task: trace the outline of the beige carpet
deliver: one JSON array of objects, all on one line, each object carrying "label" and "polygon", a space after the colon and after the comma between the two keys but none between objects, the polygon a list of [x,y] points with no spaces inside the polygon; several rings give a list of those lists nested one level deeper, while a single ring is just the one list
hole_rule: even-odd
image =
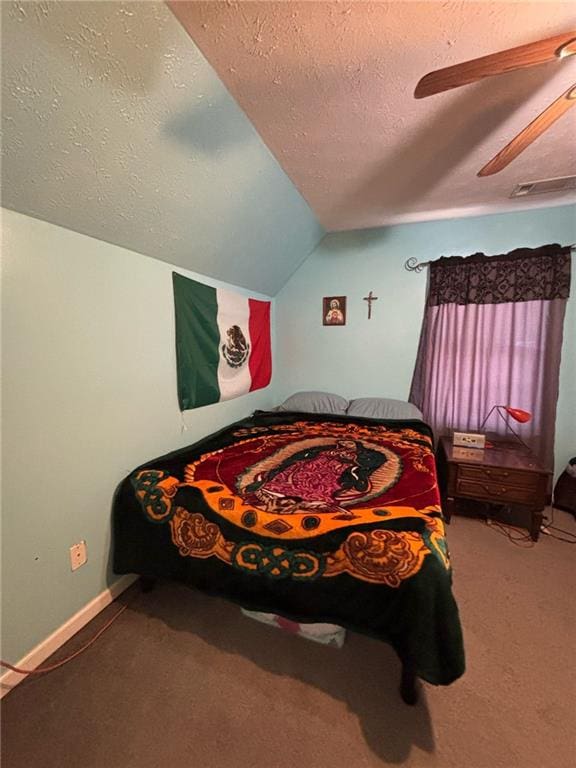
[{"label": "beige carpet", "polygon": [[[464,677],[449,688],[424,687],[419,706],[408,709],[396,694],[399,666],[388,646],[350,633],[344,650],[322,647],[245,619],[237,607],[174,585],[164,584],[147,596],[132,591],[133,605],[93,647],[62,669],[39,679],[26,681],[4,699],[2,768],[197,768],[364,768],[389,765],[448,768],[567,768],[576,764],[575,547],[545,537],[532,549],[520,549],[478,520],[457,516],[449,529],[456,591],[465,635],[468,669]],[[112,605],[54,657],[67,654],[93,633],[117,607]],[[557,523],[576,532],[573,518],[557,512]]]}]

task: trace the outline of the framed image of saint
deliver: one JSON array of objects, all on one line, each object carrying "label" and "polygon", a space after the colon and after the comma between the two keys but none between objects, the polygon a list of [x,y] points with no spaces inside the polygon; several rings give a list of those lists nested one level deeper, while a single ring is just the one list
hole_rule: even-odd
[{"label": "framed image of saint", "polygon": [[328,326],[343,326],[346,322],[346,296],[331,296],[323,298],[323,325]]}]

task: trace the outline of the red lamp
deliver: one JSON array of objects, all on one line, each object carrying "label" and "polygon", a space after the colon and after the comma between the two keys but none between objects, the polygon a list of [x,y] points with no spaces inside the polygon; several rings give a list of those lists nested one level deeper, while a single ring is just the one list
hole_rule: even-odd
[{"label": "red lamp", "polygon": [[526,423],[530,421],[532,417],[531,413],[525,410],[505,405],[494,405],[484,419],[480,427],[480,432],[495,409],[505,423],[507,428],[513,433],[521,444],[529,450],[529,448],[526,444],[512,427],[507,417],[510,417],[520,423]]}]

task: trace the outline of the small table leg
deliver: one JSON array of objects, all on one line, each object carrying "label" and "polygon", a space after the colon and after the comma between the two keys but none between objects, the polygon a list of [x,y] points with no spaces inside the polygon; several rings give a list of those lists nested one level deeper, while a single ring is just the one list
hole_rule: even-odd
[{"label": "small table leg", "polygon": [[454,497],[444,497],[442,500],[442,511],[444,519],[447,524],[450,524],[452,516],[454,511],[455,501]]},{"label": "small table leg", "polygon": [[530,534],[533,541],[538,541],[540,533],[543,520],[543,510],[542,509],[538,510],[532,510],[531,517],[531,525]]}]

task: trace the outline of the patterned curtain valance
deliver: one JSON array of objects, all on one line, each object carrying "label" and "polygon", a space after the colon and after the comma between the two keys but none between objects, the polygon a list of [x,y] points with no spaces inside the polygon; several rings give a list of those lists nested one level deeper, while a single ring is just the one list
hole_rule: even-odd
[{"label": "patterned curtain valance", "polygon": [[540,300],[565,299],[569,298],[571,264],[570,247],[553,244],[534,249],[520,248],[503,255],[489,256],[479,253],[466,257],[443,257],[430,263],[428,305],[433,306],[449,303],[462,304],[488,304]]}]

